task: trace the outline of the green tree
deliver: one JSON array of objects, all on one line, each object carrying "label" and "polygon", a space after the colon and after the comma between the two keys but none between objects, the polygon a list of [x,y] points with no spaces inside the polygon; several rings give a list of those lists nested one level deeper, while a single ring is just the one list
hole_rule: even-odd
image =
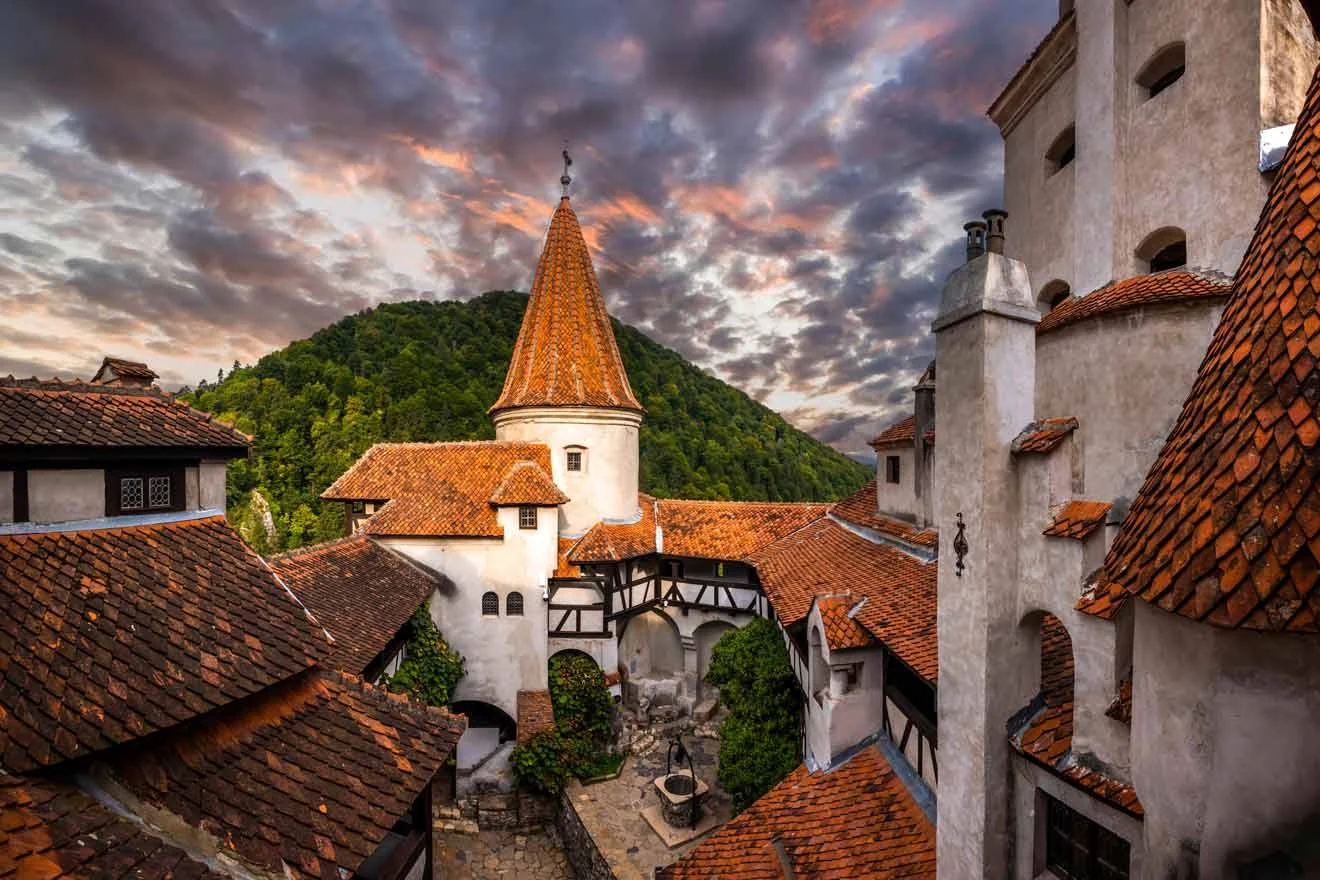
[{"label": "green tree", "polygon": [[775,624],[761,617],[744,627],[726,632],[714,646],[706,680],[720,689],[721,700],[730,710],[722,725],[719,759],[719,780],[722,788],[730,795],[736,812],[742,811],[790,773],[800,763],[800,701],[798,684],[790,666],[787,651]]},{"label": "green tree", "polygon": [[448,645],[432,619],[427,604],[423,603],[413,614],[406,625],[407,637],[404,660],[394,675],[386,677],[382,683],[391,691],[407,694],[413,698],[434,706],[446,706],[450,701],[454,689],[464,674],[464,658]]}]

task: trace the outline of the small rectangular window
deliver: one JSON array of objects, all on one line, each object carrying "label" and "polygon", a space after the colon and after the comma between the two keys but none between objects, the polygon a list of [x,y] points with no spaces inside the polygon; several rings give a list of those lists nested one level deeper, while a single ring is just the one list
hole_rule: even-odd
[{"label": "small rectangular window", "polygon": [[140,477],[126,477],[119,480],[119,506],[122,511],[131,511],[140,510],[145,507],[144,478]]},{"label": "small rectangular window", "polygon": [[1127,841],[1078,812],[1042,792],[1046,810],[1046,827],[1045,831],[1046,865],[1055,875],[1068,880],[1125,880],[1129,877],[1130,849]]},{"label": "small rectangular window", "polygon": [[183,468],[170,469],[132,470],[110,470],[106,472],[106,515],[135,514],[149,512],[180,510],[184,508]]},{"label": "small rectangular window", "polygon": [[170,476],[152,476],[147,479],[148,489],[148,507],[155,509],[166,508],[170,507],[172,502],[171,481]]},{"label": "small rectangular window", "polygon": [[582,471],[582,452],[577,450],[569,450],[566,454],[566,470],[572,472],[578,472]]},{"label": "small rectangular window", "polygon": [[896,484],[900,483],[901,471],[901,461],[899,456],[892,455],[886,457],[885,467],[886,479],[886,483]]},{"label": "small rectangular window", "polygon": [[528,506],[519,507],[519,528],[529,530],[537,528],[537,508]]}]

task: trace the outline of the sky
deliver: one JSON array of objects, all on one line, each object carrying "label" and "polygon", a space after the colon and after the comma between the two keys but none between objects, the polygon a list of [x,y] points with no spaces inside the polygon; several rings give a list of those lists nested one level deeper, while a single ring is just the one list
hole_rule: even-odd
[{"label": "sky", "polygon": [[557,197],[565,139],[574,159],[572,194],[611,312],[845,452],[866,452],[865,441],[911,409],[910,389],[934,352],[928,329],[943,279],[960,259],[962,224],[1001,199],[1002,140],[983,112],[1054,21],[1054,0],[276,0],[10,0],[0,5],[0,374],[90,377],[104,353],[147,361],[172,387],[212,377],[382,301],[464,298],[492,289],[526,289]]}]

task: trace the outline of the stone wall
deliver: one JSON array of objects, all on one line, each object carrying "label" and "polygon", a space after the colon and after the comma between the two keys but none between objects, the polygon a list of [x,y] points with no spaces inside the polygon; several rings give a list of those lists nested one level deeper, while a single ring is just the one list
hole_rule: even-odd
[{"label": "stone wall", "polygon": [[614,880],[615,876],[578,815],[568,794],[564,793],[561,797],[555,824],[570,864],[579,880]]}]

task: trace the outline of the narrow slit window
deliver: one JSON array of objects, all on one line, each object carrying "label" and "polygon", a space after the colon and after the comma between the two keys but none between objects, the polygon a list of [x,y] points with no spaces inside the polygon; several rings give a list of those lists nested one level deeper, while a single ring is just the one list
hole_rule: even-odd
[{"label": "narrow slit window", "polygon": [[485,592],[482,598],[482,616],[498,616],[500,604],[498,595],[494,592]]},{"label": "narrow slit window", "polygon": [[529,530],[533,530],[537,528],[538,521],[537,508],[530,506],[519,507],[519,525],[520,529]]},{"label": "narrow slit window", "polygon": [[1146,99],[1150,100],[1168,89],[1184,76],[1185,70],[1185,44],[1175,43],[1160,49],[1146,64],[1136,78],[1138,84],[1145,92]]},{"label": "narrow slit window", "polygon": [[886,482],[892,484],[898,484],[901,480],[901,460],[899,456],[892,455],[886,457],[885,468],[886,478]]},{"label": "narrow slit window", "polygon": [[1057,173],[1075,161],[1076,157],[1076,131],[1074,125],[1070,125],[1058,135],[1047,151],[1045,156],[1046,162],[1047,176]]}]

